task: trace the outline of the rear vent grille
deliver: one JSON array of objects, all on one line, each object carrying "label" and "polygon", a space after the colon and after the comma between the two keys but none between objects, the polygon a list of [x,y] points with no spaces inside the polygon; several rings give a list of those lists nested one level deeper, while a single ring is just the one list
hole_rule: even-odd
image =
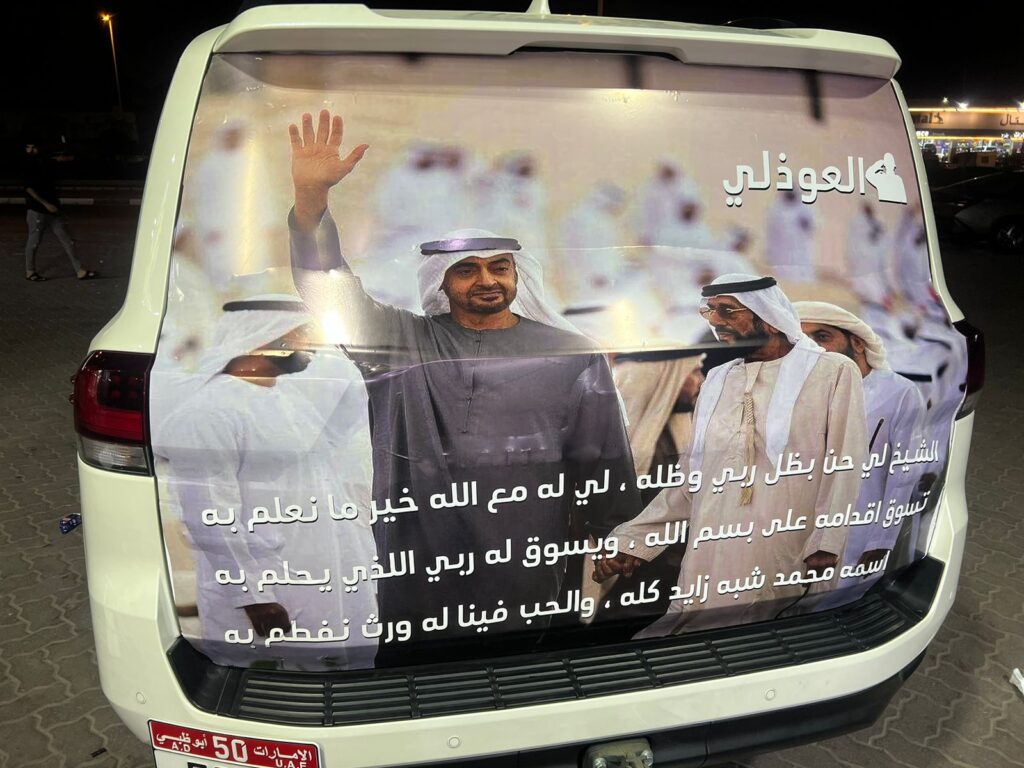
[{"label": "rear vent grille", "polygon": [[656,677],[651,674],[644,662],[643,654],[637,651],[629,654],[623,653],[605,655],[570,661],[570,666],[578,682],[579,688],[584,697],[588,697],[654,688],[658,685]]},{"label": "rear vent grille", "polygon": [[497,707],[494,694],[494,687],[486,669],[476,671],[447,674],[421,674],[415,676],[415,698],[421,716],[458,713],[493,709]]},{"label": "rear vent grille", "polygon": [[405,675],[375,679],[351,680],[339,680],[330,684],[330,698],[328,703],[332,724],[372,722],[411,718],[419,714],[414,709],[412,690],[409,679]]},{"label": "rear vent grille", "polygon": [[316,681],[305,682],[274,677],[267,677],[252,675],[247,679],[244,693],[238,705],[238,716],[244,718],[302,725],[323,724],[325,683]]},{"label": "rear vent grille", "polygon": [[709,643],[685,643],[674,647],[648,651],[644,655],[654,675],[664,685],[681,684],[726,675],[726,669],[716,657]]},{"label": "rear vent grille", "polygon": [[520,665],[496,666],[492,668],[492,675],[503,706],[510,707],[575,699],[580,697],[564,659],[545,663],[537,663]]},{"label": "rear vent grille", "polygon": [[316,726],[383,722],[512,708],[646,690],[800,664],[859,652],[881,645],[920,621],[922,613],[903,604],[896,592],[870,594],[853,605],[836,610],[745,627],[717,630],[629,646],[538,654],[531,661],[521,657],[394,671],[387,670],[314,674],[217,667],[182,640],[171,650],[171,660],[190,699],[201,708],[232,717],[275,723]]}]

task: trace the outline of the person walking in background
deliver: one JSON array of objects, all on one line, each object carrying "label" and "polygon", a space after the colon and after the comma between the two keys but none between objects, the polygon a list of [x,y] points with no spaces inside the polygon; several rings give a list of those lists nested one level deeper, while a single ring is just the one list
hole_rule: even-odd
[{"label": "person walking in background", "polygon": [[38,273],[35,266],[35,256],[44,232],[50,227],[64,249],[79,280],[96,278],[99,273],[84,268],[76,255],[73,241],[64,223],[56,190],[53,174],[48,162],[39,155],[38,145],[32,141],[25,144],[24,189],[27,212],[28,237],[25,248],[25,276],[29,281],[40,282],[47,279]]}]

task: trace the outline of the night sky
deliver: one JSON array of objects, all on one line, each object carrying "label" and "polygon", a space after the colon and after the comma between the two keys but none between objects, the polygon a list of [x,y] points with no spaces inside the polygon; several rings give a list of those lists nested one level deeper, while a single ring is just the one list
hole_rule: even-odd
[{"label": "night sky", "polygon": [[[193,37],[209,28],[228,22],[241,7],[239,0],[169,3],[81,0],[60,3],[23,1],[6,9],[4,108],[20,112],[108,111],[116,102],[109,37],[98,16],[101,9],[115,14],[115,37],[125,110],[137,112],[143,122],[155,121],[180,52]],[[897,77],[909,100],[968,100],[975,104],[1003,105],[1024,99],[1024,68],[1021,64],[1023,10],[1004,10],[1021,4],[1009,4],[972,14],[963,6],[954,6],[955,11],[939,11],[939,4],[900,5],[900,18],[891,17],[883,11],[897,4],[854,4],[849,11],[834,11],[835,3],[821,3],[809,10],[805,3],[714,3],[714,10],[688,9],[677,2],[678,11],[665,10],[668,4],[604,0],[604,16],[660,18],[710,23],[768,15],[794,22],[797,26],[827,28],[879,36],[891,42],[905,62]],[[494,2],[464,3],[439,1],[432,3],[370,2],[371,7],[524,10],[529,2],[509,3]],[[555,12],[597,14],[597,2],[550,1]]]}]

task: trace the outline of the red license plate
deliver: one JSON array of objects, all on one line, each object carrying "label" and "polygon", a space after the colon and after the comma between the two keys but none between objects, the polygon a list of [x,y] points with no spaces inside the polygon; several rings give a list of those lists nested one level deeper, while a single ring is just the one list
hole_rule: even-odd
[{"label": "red license plate", "polygon": [[316,744],[291,742],[236,736],[154,721],[149,721],[151,740],[158,766],[208,768],[321,768],[319,749]]}]

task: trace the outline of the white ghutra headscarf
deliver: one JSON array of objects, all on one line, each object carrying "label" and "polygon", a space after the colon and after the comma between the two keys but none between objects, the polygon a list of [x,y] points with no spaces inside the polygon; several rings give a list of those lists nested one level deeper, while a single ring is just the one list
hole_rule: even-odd
[{"label": "white ghutra headscarf", "polygon": [[298,297],[286,294],[268,294],[224,304],[224,312],[217,321],[209,348],[201,355],[196,373],[205,381],[222,372],[232,359],[251,353],[313,320],[305,305]]},{"label": "white ghutra headscarf", "polygon": [[[732,296],[764,321],[784,334],[794,346],[784,357],[767,410],[765,448],[770,461],[777,461],[784,451],[788,440],[795,403],[809,374],[819,360],[823,350],[801,331],[800,320],[792,304],[773,279],[738,273],[721,275],[703,288],[701,306],[707,306],[707,298],[715,296]],[[698,398],[690,460],[691,469],[699,469],[703,461],[707,433],[711,418],[723,391],[727,375],[732,368],[743,363],[741,358],[713,368],[708,374]]]},{"label": "white ghutra headscarf", "polygon": [[575,326],[560,315],[546,299],[543,281],[543,267],[537,259],[522,249],[518,241],[500,236],[483,229],[460,229],[448,233],[441,240],[421,244],[422,260],[418,268],[418,278],[423,312],[428,316],[450,313],[450,304],[447,296],[441,288],[446,271],[456,263],[470,257],[489,258],[506,252],[512,255],[518,275],[517,294],[510,307],[511,311],[525,318],[577,334],[581,333]]},{"label": "white ghutra headscarf", "polygon": [[884,341],[860,318],[848,311],[834,304],[816,301],[800,301],[793,305],[801,321],[831,326],[848,332],[861,339],[865,346],[866,361],[869,367],[875,370],[890,370]]}]

